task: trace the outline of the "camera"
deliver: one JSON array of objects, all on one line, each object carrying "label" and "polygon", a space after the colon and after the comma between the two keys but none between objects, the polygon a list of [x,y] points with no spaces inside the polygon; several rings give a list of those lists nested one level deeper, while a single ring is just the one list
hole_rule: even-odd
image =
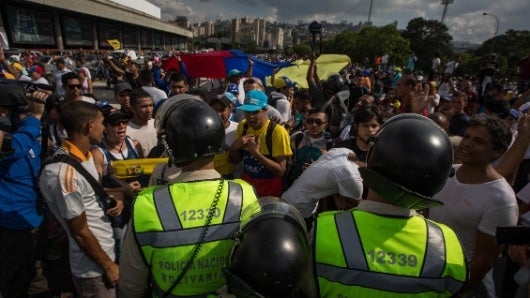
[{"label": "camera", "polygon": [[28,112],[30,107],[30,100],[37,101],[41,101],[38,99],[33,99],[30,95],[35,91],[40,89],[53,91],[53,87],[48,85],[31,83],[32,82],[12,81],[4,81],[0,81],[0,103],[0,129],[3,133],[3,137],[1,141],[0,155],[0,159],[14,152],[11,145],[11,135],[17,128],[20,121],[20,115]]},{"label": "camera", "polygon": [[511,226],[509,227],[497,227],[495,237],[496,235],[496,241],[498,245],[530,245],[530,227],[522,226]]}]

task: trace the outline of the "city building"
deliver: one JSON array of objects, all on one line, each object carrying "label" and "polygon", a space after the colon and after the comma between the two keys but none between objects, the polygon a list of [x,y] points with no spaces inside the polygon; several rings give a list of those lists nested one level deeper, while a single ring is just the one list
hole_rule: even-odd
[{"label": "city building", "polygon": [[162,49],[185,48],[188,39],[192,37],[192,32],[187,28],[178,26],[161,20],[160,8],[145,0],[78,0],[74,1],[58,0],[2,0],[0,23],[0,32],[4,31],[10,46],[18,48],[65,49],[112,49],[111,42],[117,40],[121,44],[121,48],[134,49]]}]

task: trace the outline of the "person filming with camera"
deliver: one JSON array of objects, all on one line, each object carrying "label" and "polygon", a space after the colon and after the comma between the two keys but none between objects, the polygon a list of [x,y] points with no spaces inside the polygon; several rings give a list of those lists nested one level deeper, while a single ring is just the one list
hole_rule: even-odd
[{"label": "person filming with camera", "polygon": [[35,243],[36,231],[42,221],[42,217],[37,207],[38,197],[37,179],[41,164],[41,118],[44,112],[46,101],[51,92],[38,90],[28,94],[25,88],[20,84],[13,82],[0,82],[0,106],[1,126],[0,141],[1,145],[0,158],[0,269],[0,296],[7,297],[27,297],[29,285],[33,275],[36,254]]}]

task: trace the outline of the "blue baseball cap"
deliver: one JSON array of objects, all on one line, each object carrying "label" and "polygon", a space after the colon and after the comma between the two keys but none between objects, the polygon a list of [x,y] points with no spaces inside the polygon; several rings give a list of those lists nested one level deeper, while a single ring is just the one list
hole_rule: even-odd
[{"label": "blue baseball cap", "polygon": [[236,104],[237,102],[237,100],[233,93],[229,92],[226,92],[219,96],[221,97],[225,97],[229,99],[232,103]]},{"label": "blue baseball cap", "polygon": [[264,108],[268,106],[268,97],[263,91],[259,90],[250,90],[246,95],[243,106],[237,107],[238,110],[241,110],[247,112],[254,112]]}]

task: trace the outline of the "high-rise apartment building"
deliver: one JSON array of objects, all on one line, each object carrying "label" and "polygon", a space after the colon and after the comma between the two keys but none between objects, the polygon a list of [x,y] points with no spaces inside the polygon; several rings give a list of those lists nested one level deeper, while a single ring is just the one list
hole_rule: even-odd
[{"label": "high-rise apartment building", "polygon": [[259,18],[258,18],[254,20],[255,28],[256,42],[258,46],[259,47],[263,47],[266,39],[266,23],[265,19]]},{"label": "high-rise apartment building", "polygon": [[208,22],[204,22],[203,25],[205,29],[205,35],[206,37],[213,36],[215,33],[215,29],[214,22],[212,21],[206,21]]},{"label": "high-rise apartment building", "polygon": [[254,19],[247,17],[243,18],[237,18],[232,20],[232,41],[238,43],[244,43],[255,42],[259,47],[263,47],[267,39],[266,28],[266,20],[261,18]]}]

